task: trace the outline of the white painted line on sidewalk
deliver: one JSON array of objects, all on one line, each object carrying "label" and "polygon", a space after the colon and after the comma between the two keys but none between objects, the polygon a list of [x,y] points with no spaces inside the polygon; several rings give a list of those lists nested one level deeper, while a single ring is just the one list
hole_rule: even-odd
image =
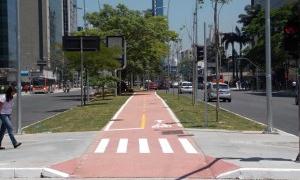
[{"label": "white painted line on sidewalk", "polygon": [[113,120],[117,119],[117,118],[119,115],[123,110],[129,102],[134,96],[131,96],[131,97],[127,99],[127,100],[116,113],[113,117],[112,120],[113,121],[111,121],[105,126],[104,131],[108,131],[114,122]]},{"label": "white painted line on sidewalk", "polygon": [[179,140],[184,149],[186,153],[193,154],[197,154],[198,152],[196,150],[189,141],[185,138],[179,138]]},{"label": "white painted line on sidewalk", "polygon": [[[219,179],[225,178],[227,179],[232,179],[232,177],[230,178],[230,176],[235,176],[235,175],[242,176],[242,177],[246,175],[244,174],[248,174],[252,172],[252,173],[256,174],[256,178],[254,179],[263,179],[266,177],[261,177],[259,176],[259,172],[264,172],[270,174],[268,175],[272,175],[272,172],[278,172],[282,173],[286,172],[287,173],[296,172],[300,173],[300,169],[296,169],[280,168],[241,168],[234,170],[219,174],[216,178]],[[275,178],[278,179],[283,179],[281,178]]]},{"label": "white painted line on sidewalk", "polygon": [[53,169],[49,168],[44,168],[43,171],[45,171],[59,176],[65,178],[70,177],[70,175],[66,173]]},{"label": "white painted line on sidewalk", "polygon": [[95,153],[104,153],[109,142],[109,139],[102,139],[99,144],[95,151]]},{"label": "white painted line on sidewalk", "polygon": [[117,153],[127,153],[127,151],[128,139],[124,139],[122,137],[119,141],[118,148],[117,149]]},{"label": "white painted line on sidewalk", "polygon": [[171,147],[167,139],[163,138],[159,138],[159,142],[162,150],[164,154],[165,153],[174,153],[174,152]]},{"label": "white painted line on sidewalk", "polygon": [[142,153],[150,153],[149,145],[148,144],[148,140],[144,138],[140,138],[139,141],[139,152]]},{"label": "white painted line on sidewalk", "polygon": [[174,113],[163,99],[155,92],[155,94],[161,101],[166,108],[169,113],[171,116],[173,121],[176,122],[177,126],[179,127],[183,127],[179,120]]}]

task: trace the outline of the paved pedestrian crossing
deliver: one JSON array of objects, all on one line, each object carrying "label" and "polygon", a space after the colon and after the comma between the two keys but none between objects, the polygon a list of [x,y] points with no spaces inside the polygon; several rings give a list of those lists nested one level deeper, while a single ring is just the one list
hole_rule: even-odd
[{"label": "paved pedestrian crossing", "polygon": [[[115,153],[119,154],[123,154],[128,153],[129,149],[136,148],[140,154],[147,154],[151,153],[151,147],[148,145],[151,144],[152,146],[156,145],[156,144],[160,146],[161,153],[166,154],[171,154],[176,153],[175,148],[177,146],[181,146],[181,148],[185,153],[190,154],[197,154],[198,152],[196,149],[190,142],[187,138],[177,138],[176,141],[170,141],[166,138],[151,139],[151,141],[157,141],[153,143],[149,143],[150,140],[146,138],[140,138],[136,140],[131,140],[131,146],[128,145],[130,140],[127,138],[121,138],[117,140],[117,146],[112,148],[116,148]],[[104,138],[100,140],[94,153],[101,154],[105,153],[109,147],[109,146],[113,146],[112,140],[108,138]]]}]

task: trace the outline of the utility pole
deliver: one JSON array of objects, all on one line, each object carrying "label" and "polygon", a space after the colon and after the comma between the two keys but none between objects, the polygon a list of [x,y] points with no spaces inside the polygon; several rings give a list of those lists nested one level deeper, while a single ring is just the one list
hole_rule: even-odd
[{"label": "utility pole", "polygon": [[17,0],[17,75],[16,73],[17,81],[17,114],[18,124],[17,133],[20,134],[22,133],[22,122],[21,105],[21,40],[20,19],[20,0]]},{"label": "utility pole", "polygon": [[207,95],[207,48],[206,31],[206,23],[204,23],[204,95],[205,105],[204,122],[205,122],[204,127],[207,128],[208,126],[208,112]]},{"label": "utility pole", "polygon": [[193,59],[193,92],[193,97],[192,95],[193,102],[192,100],[194,107],[197,103],[197,81],[198,77],[197,58],[197,53],[196,49],[197,45],[197,35],[198,31],[197,24],[198,26],[197,22],[198,18],[197,19],[198,13],[198,0],[195,0],[195,10],[194,15],[193,32],[194,33],[193,40]]},{"label": "utility pole", "polygon": [[264,131],[267,133],[271,133],[273,132],[273,128],[272,109],[272,79],[271,60],[271,45],[270,18],[270,0],[266,0],[265,3],[265,37],[266,43],[265,41],[266,53],[266,90],[267,98],[266,96],[267,104],[267,122],[268,120],[267,129]]},{"label": "utility pole", "polygon": [[215,48],[216,68],[216,83],[217,87],[216,92],[217,99],[216,108],[216,120],[218,123],[219,119],[219,103],[220,105],[219,100],[220,102],[219,95],[219,81],[220,77],[219,70],[219,41],[218,20],[218,2],[219,1],[215,0],[214,9],[214,16],[215,36]]}]

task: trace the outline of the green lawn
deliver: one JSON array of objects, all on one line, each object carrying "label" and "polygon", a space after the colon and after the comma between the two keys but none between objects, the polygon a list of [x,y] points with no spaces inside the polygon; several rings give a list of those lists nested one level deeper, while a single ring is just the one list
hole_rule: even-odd
[{"label": "green lawn", "polygon": [[[177,95],[172,95],[171,92],[167,94],[162,91],[158,93],[166,102],[176,115],[181,122],[185,128],[204,128],[204,103],[200,103],[196,106],[193,107],[191,97],[183,96],[179,96],[179,100]],[[208,105],[208,128],[213,129],[239,130],[248,131],[263,131],[265,127],[261,125],[256,123],[240,117],[231,113],[221,110],[219,112],[219,120],[220,121],[216,122],[216,114],[215,107]]]},{"label": "green lawn", "polygon": [[130,96],[120,96],[116,97],[110,96],[103,100],[100,96],[86,106],[82,107],[77,107],[70,110],[62,113],[56,116],[31,126],[23,130],[26,133],[31,133],[52,132],[63,132],[86,131],[97,131],[104,127],[111,119],[113,116],[129,97]]}]

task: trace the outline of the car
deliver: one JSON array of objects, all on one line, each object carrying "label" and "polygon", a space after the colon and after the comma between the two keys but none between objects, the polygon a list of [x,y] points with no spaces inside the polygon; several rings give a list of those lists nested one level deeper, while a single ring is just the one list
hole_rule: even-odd
[{"label": "car", "polygon": [[158,88],[158,83],[154,82],[149,82],[149,86],[148,84],[149,90],[157,90]]},{"label": "car", "polygon": [[185,93],[192,93],[193,91],[193,86],[191,82],[187,81],[184,81],[180,83],[179,86],[179,92],[180,94]]},{"label": "car", "polygon": [[[219,90],[218,95],[219,93],[219,99],[225,102],[227,101],[230,102],[232,101],[231,94],[231,92],[228,84],[223,83],[219,83]],[[217,83],[208,83],[207,88],[207,98],[208,102],[210,102],[217,99]]]},{"label": "car", "polygon": [[172,88],[177,88],[179,84],[178,82],[174,81],[171,85]]}]

